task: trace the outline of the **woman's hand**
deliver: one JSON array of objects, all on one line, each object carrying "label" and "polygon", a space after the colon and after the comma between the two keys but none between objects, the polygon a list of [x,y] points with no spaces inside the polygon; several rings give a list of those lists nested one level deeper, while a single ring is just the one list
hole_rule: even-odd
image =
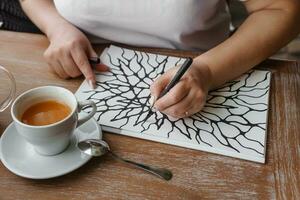
[{"label": "woman's hand", "polygon": [[[154,108],[159,111],[169,116],[177,118],[181,118],[193,115],[201,110],[205,103],[208,91],[211,87],[212,77],[210,70],[208,66],[202,63],[198,62],[194,62],[192,65],[178,83],[165,95],[159,99],[154,103]],[[157,79],[154,82],[151,86],[151,95],[156,99],[163,90],[168,84],[174,76],[180,66],[176,66],[166,72]]]},{"label": "woman's hand", "polygon": [[[45,51],[44,56],[46,60],[54,72],[60,77],[65,79],[70,77],[74,78],[80,76],[82,73],[86,78],[91,87],[93,87],[95,83],[95,77],[92,69],[87,58],[92,57],[97,57],[97,55],[93,49],[89,41],[85,35],[75,27],[68,23],[63,23],[50,32],[52,33],[48,35],[48,39],[50,40],[50,44],[47,50]],[[107,71],[108,67],[101,65],[96,66],[96,70]]]}]

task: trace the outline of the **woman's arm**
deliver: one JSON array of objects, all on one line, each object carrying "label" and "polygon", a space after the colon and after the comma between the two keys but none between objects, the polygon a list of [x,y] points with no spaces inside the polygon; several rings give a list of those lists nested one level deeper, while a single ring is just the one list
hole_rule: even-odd
[{"label": "woman's arm", "polygon": [[53,34],[51,34],[55,31],[55,27],[67,24],[69,23],[61,17],[57,11],[54,5],[53,0],[20,0],[21,5],[24,11],[27,15],[40,29],[40,30],[46,34],[49,39]]},{"label": "woman's arm", "polygon": [[[47,36],[50,42],[49,48],[45,51],[44,56],[50,66],[59,76],[63,78],[76,77],[84,74],[90,85],[94,88],[95,78],[92,69],[88,61],[88,57],[93,57],[97,56],[90,43],[84,34],[74,26],[59,15],[52,0],[20,0],[23,9],[29,17]],[[101,65],[96,68],[102,71],[108,69],[104,66]]]},{"label": "woman's arm", "polygon": [[213,77],[211,88],[217,87],[229,80],[235,78],[248,70],[276,52],[299,34],[300,28],[300,4],[299,0],[247,0],[245,5],[250,15],[234,34],[223,43],[207,52],[195,59],[196,63],[204,63],[209,66]]},{"label": "woman's arm", "polygon": [[[184,117],[195,113],[201,110],[204,104],[208,90],[218,87],[224,83],[239,76],[277,51],[295,37],[300,32],[300,4],[299,0],[249,0],[244,3],[250,15],[237,31],[228,39],[219,45],[194,59],[193,65],[177,85],[166,95],[155,102],[154,107],[165,114],[178,118]],[[151,92],[152,96],[157,97],[170,81],[176,69],[172,69],[155,81],[151,87]]]}]

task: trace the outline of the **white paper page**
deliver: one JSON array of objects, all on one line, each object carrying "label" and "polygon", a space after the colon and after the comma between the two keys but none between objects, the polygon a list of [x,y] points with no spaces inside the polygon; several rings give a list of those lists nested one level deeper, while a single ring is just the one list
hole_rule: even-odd
[{"label": "white paper page", "polygon": [[98,112],[95,117],[105,130],[120,134],[196,149],[215,153],[264,163],[265,159],[266,139],[266,126],[267,120],[269,92],[271,73],[268,71],[254,70],[243,75],[238,79],[226,84],[218,90],[210,92],[205,106],[202,111],[188,118],[180,119],[173,119],[161,113],[157,112],[153,113],[149,116],[149,104],[150,92],[149,88],[153,81],[164,72],[169,69],[184,62],[184,58],[179,58],[134,51],[114,46],[112,46],[101,54],[101,62],[111,67],[111,72],[99,73],[96,75],[97,81],[97,86],[96,90],[90,90],[85,81],[76,92],[77,99],[81,100],[92,99],[97,105]]}]

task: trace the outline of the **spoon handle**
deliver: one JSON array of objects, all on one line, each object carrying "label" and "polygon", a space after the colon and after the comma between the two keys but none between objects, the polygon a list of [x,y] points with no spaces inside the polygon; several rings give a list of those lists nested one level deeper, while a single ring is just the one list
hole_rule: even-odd
[{"label": "spoon handle", "polygon": [[171,180],[172,176],[173,176],[171,171],[167,169],[163,168],[152,167],[141,163],[139,163],[129,160],[122,158],[116,154],[111,151],[109,151],[114,158],[125,163],[127,163],[144,170],[161,178],[168,181],[169,180]]}]

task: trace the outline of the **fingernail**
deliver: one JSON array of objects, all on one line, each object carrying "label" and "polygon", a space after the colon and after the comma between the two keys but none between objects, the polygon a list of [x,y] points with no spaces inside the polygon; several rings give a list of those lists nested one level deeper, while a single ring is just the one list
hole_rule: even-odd
[{"label": "fingernail", "polygon": [[152,95],[149,100],[150,106],[153,106],[154,105],[154,101],[155,99]]},{"label": "fingernail", "polygon": [[95,89],[95,84],[91,81],[93,80],[88,80],[88,83],[91,89]]}]

